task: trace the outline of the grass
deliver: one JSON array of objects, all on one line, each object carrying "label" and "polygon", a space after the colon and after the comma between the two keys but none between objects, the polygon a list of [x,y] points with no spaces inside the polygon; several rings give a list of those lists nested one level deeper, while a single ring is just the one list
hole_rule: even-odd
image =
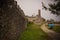
[{"label": "grass", "polygon": [[[53,26],[52,30],[53,30],[58,33],[60,33],[60,26]],[[55,24],[60,24],[60,22],[55,22]]]},{"label": "grass", "polygon": [[28,23],[28,25],[26,26],[28,26],[26,30],[22,32],[19,38],[17,39],[20,40],[51,40],[51,38],[47,36],[48,35],[44,33],[40,28],[41,27],[32,23]]},{"label": "grass", "polygon": [[[60,26],[54,26],[53,29],[55,31],[59,33],[60,33]],[[60,24],[60,22],[56,22],[56,24]]]},{"label": "grass", "polygon": [[60,27],[58,26],[54,26],[52,30],[56,31],[56,32],[60,33]]}]

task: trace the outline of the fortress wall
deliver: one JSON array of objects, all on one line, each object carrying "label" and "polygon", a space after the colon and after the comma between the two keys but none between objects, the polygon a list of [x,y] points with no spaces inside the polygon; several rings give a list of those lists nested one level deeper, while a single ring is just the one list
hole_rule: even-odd
[{"label": "fortress wall", "polygon": [[[0,10],[0,40],[17,40],[18,37],[22,31],[25,29],[26,25],[27,22],[26,21],[25,17],[24,17],[25,16],[24,13],[22,9],[18,9],[16,6],[13,6],[12,8],[8,8],[7,7],[5,8],[6,10],[3,10],[3,8],[1,8],[1,10]],[[2,10],[3,10],[3,11]]]}]

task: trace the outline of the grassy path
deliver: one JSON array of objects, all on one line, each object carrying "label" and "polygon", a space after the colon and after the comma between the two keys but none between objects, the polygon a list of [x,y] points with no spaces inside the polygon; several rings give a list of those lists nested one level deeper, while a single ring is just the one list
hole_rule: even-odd
[{"label": "grassy path", "polygon": [[40,28],[40,26],[33,24],[28,24],[28,26],[26,30],[21,33],[21,35],[18,40],[52,40],[47,36],[48,35],[44,33]]}]

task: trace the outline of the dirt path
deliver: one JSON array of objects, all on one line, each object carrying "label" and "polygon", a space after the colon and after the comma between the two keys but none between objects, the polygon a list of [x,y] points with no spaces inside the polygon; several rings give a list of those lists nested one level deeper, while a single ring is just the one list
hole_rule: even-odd
[{"label": "dirt path", "polygon": [[49,36],[54,40],[60,40],[60,34],[56,33],[56,32],[51,30],[44,26],[46,25],[44,23],[41,27],[41,28],[44,32],[48,34],[48,36]]}]

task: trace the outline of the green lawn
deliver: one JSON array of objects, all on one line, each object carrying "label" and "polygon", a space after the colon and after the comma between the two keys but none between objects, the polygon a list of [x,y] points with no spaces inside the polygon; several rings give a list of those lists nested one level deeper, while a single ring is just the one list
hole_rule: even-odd
[{"label": "green lawn", "polygon": [[60,33],[60,27],[58,26],[54,26],[53,29],[55,31],[59,33]]},{"label": "green lawn", "polygon": [[[60,33],[60,26],[54,26],[53,29],[55,31],[59,33]],[[60,24],[60,22],[55,23],[58,24]]]},{"label": "green lawn", "polygon": [[32,23],[29,24],[28,22],[28,25],[26,26],[28,26],[26,30],[22,32],[19,38],[17,39],[20,40],[51,40],[51,38],[47,36],[48,35],[44,33],[40,28],[41,27]]}]

